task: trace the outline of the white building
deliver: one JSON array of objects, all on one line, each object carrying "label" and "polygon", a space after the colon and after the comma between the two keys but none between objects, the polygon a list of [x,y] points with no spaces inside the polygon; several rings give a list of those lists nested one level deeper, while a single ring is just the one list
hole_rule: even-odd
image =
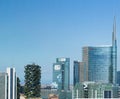
[{"label": "white building", "polygon": [[15,68],[7,68],[6,74],[5,72],[1,72],[0,75],[0,99],[17,99],[17,82]]},{"label": "white building", "polygon": [[15,68],[7,68],[8,82],[8,99],[17,99],[17,82],[16,75]]}]

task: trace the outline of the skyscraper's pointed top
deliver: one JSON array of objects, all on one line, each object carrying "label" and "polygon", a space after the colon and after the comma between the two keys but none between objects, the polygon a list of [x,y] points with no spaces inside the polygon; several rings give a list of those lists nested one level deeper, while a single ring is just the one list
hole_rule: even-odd
[{"label": "skyscraper's pointed top", "polygon": [[112,38],[113,46],[116,41],[116,17],[114,16],[113,29],[113,38],[112,36],[113,40]]},{"label": "skyscraper's pointed top", "polygon": [[114,20],[113,27],[113,31],[114,35],[112,36],[114,36],[114,40],[116,40],[116,17],[114,15]]}]

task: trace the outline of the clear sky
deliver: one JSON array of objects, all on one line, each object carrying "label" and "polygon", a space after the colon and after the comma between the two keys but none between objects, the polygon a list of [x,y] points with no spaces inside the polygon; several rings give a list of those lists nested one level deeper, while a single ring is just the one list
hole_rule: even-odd
[{"label": "clear sky", "polygon": [[120,70],[120,42],[120,4],[120,0],[13,0],[15,1],[9,0],[0,0],[0,71],[5,71],[7,67],[15,67],[18,75],[23,82],[24,78],[24,65],[30,64],[34,62],[42,67],[42,83],[50,83],[52,80],[52,65],[56,60],[57,57],[69,57],[71,60],[71,70],[72,72],[73,60],[81,60],[82,56],[82,47],[88,45],[102,45],[111,44],[112,36],[112,30],[114,14],[116,17],[117,32],[118,46],[118,70]]}]

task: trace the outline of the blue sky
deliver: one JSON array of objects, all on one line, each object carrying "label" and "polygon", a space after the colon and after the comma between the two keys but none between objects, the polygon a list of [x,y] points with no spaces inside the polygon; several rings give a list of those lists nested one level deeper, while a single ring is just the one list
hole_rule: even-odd
[{"label": "blue sky", "polygon": [[71,57],[71,72],[72,70],[73,60],[81,60],[82,56],[82,47],[88,45],[102,45],[111,44],[112,29],[114,14],[116,17],[117,30],[118,48],[118,70],[120,70],[119,66],[120,64],[119,59],[120,61],[120,48],[119,50],[120,42],[120,38],[119,40],[120,34],[120,0],[19,0],[13,1],[1,0],[0,3],[0,71],[5,71],[7,67],[15,67],[18,75],[23,82],[24,78],[24,65],[30,64],[34,62],[42,67],[42,83],[50,83],[52,80],[52,65],[55,61],[57,57]]}]

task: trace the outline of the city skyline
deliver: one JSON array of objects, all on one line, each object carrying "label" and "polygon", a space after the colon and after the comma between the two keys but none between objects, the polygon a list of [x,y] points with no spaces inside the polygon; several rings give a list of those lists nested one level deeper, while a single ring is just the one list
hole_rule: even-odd
[{"label": "city skyline", "polygon": [[[114,16],[116,16],[116,30],[118,42],[118,70],[120,70],[119,63],[120,55],[120,51],[119,47],[120,45],[119,41],[120,33],[120,14],[119,12],[120,8],[119,3],[120,5],[120,0],[108,0],[104,1],[104,0],[99,1],[93,0],[89,1],[85,0],[67,1],[68,0],[62,1],[63,0],[58,1],[52,0],[54,1],[48,1],[38,0],[34,1],[28,0],[30,1],[26,1],[20,0],[22,1],[13,1],[15,2],[0,1],[0,14],[1,12],[0,21],[0,36],[1,54],[0,71],[4,71],[8,67],[15,67],[17,74],[21,81],[24,80],[24,66],[31,63],[35,62],[35,63],[40,65],[42,70],[42,83],[48,83],[52,82],[52,65],[57,57],[69,57],[71,62],[71,71],[73,71],[73,60],[82,60],[82,47],[91,45],[102,45],[111,44],[112,40],[113,22]],[[72,74],[70,78],[72,80]]]}]

